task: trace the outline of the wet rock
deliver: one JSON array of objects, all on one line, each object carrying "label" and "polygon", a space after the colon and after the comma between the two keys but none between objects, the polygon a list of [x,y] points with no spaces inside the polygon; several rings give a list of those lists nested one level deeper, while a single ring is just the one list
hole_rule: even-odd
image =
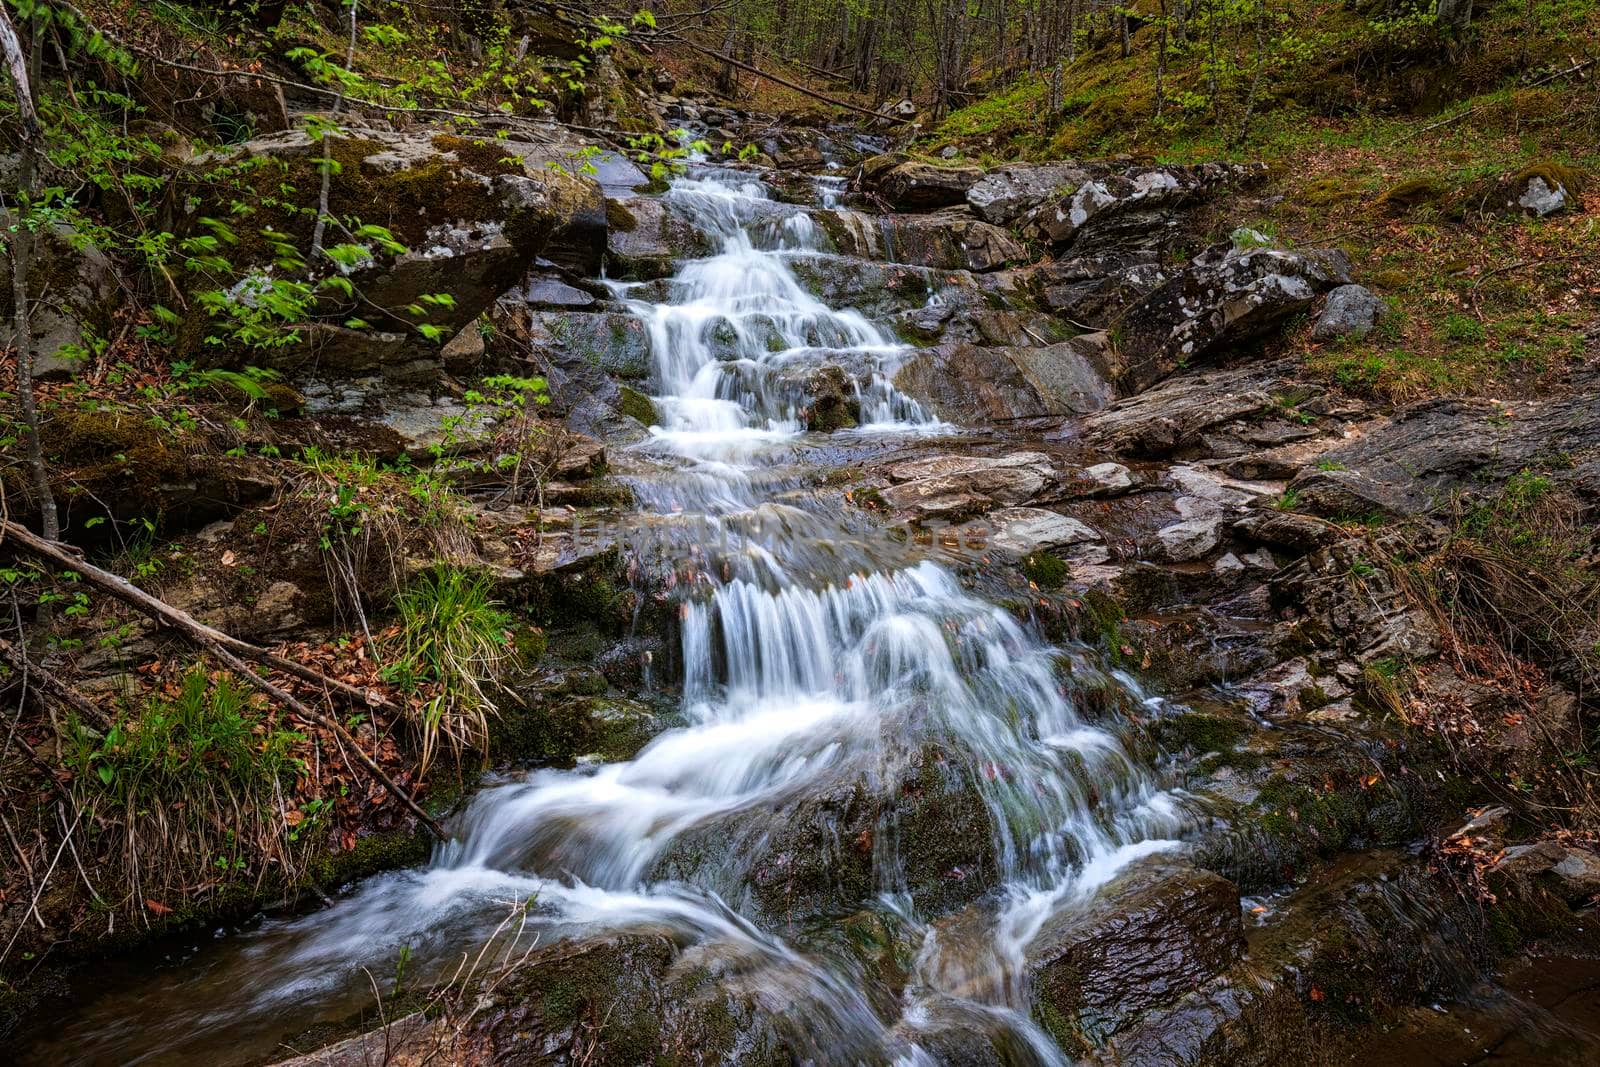
[{"label": "wet rock", "polygon": [[[614,762],[633,758],[665,725],[653,707],[640,701],[602,695],[566,694],[547,699],[537,691],[526,694],[526,708],[502,708],[501,721],[491,724],[491,744],[496,757],[533,761],[569,767],[581,760],[592,762]],[[600,690],[606,688],[606,679],[597,676]]]},{"label": "wet rock", "polygon": [[1426,401],[1405,410],[1324,455],[1323,469],[1305,470],[1290,483],[1304,507],[1324,515],[1421,514],[1447,504],[1456,492],[1491,492],[1497,484],[1523,470],[1548,470],[1550,457],[1567,457],[1550,478],[1590,500],[1600,493],[1600,471],[1585,464],[1600,451],[1600,406],[1592,402],[1597,380],[1591,374],[1575,382],[1573,395],[1507,404],[1484,400],[1444,399]]},{"label": "wet rock", "polygon": [[627,380],[639,381],[651,377],[653,366],[649,337],[644,324],[630,313],[605,311],[592,313],[540,312],[533,316],[532,340],[558,350],[560,358],[580,362]]},{"label": "wet rock", "polygon": [[1005,226],[1047,200],[1069,194],[1092,177],[1090,170],[1076,163],[1060,162],[1037,164],[1013,164],[990,171],[968,188],[966,194],[967,203],[986,221]]},{"label": "wet rock", "polygon": [[593,294],[569,284],[559,276],[542,270],[537,270],[525,280],[521,296],[529,306],[543,310],[583,310],[592,308],[598,300]]},{"label": "wet rock", "polygon": [[1086,467],[1080,474],[1090,482],[1091,487],[1087,495],[1099,497],[1111,497],[1124,495],[1132,491],[1141,484],[1142,480],[1126,467],[1118,463],[1106,462]]},{"label": "wet rock", "polygon": [[663,200],[652,198],[634,198],[623,201],[608,200],[607,210],[610,222],[605,260],[608,275],[621,279],[652,280],[672,276],[679,261],[703,256],[712,252],[707,239],[689,221],[673,211]]},{"label": "wet rock", "polygon": [[662,932],[621,932],[559,942],[537,949],[499,984],[488,1003],[479,1006],[467,1035],[488,1062],[578,1064],[595,1057],[605,1062],[639,1062],[664,1045],[663,1020],[668,1008],[664,987],[666,974],[679,952],[673,940]]},{"label": "wet rock", "polygon": [[1553,885],[1555,892],[1573,908],[1591,904],[1600,893],[1600,856],[1586,849],[1569,846],[1553,840],[1542,840],[1531,844],[1515,845],[1508,848],[1495,866],[1496,871],[1509,877],[1525,879],[1543,875]]},{"label": "wet rock", "polygon": [[997,876],[991,816],[968,768],[958,765],[936,746],[928,745],[914,751],[897,753],[870,775],[810,781],[800,792],[687,832],[672,843],[650,873],[651,879],[672,878],[712,886],[729,901],[747,901],[750,911],[764,922],[788,930],[800,929],[821,916],[853,914],[878,891],[878,865],[897,856],[902,879],[916,901],[919,914],[933,917],[959,908],[991,889]]},{"label": "wet rock", "polygon": [[1021,505],[1039,494],[1055,480],[1054,465],[1046,454],[1035,452],[1020,452],[997,458],[942,453],[897,463],[885,471],[894,484],[881,491],[882,500],[898,514],[914,519],[937,518],[961,518],[1002,505]]},{"label": "wet rock", "polygon": [[1186,365],[1200,362],[1220,348],[1253,339],[1309,306],[1318,292],[1349,282],[1348,261],[1342,252],[1330,250],[1293,252],[1271,249],[1218,246],[1198,256],[1179,275],[1124,312],[1117,323],[1119,364],[1114,380],[1123,394],[1139,393]]},{"label": "wet rock", "polygon": [[[1249,957],[1171,1003],[1152,1010],[1090,1058],[1096,1064],[1145,1067],[1204,1064],[1344,1063],[1356,1059],[1338,1050],[1353,1036],[1351,1027],[1388,1017],[1395,1007],[1449,998],[1469,985],[1484,964],[1482,913],[1415,863],[1390,851],[1352,858],[1318,874],[1279,906],[1271,906],[1247,933]],[[1311,1050],[1328,1053],[1327,1059],[1310,1060]]]},{"label": "wet rock", "polygon": [[1139,868],[1124,875],[1098,895],[1085,913],[1068,908],[1049,919],[1028,948],[1026,957],[1035,1019],[1068,1051],[1101,1043],[1150,1010],[1176,1000],[1236,962],[1244,951],[1238,890],[1230,881],[1209,872],[1186,868]]},{"label": "wet rock", "polygon": [[857,185],[860,190],[895,210],[921,211],[963,204],[967,190],[983,176],[978,168],[969,166],[943,167],[897,155],[890,154],[871,158],[863,163],[857,176]]},{"label": "wet rock", "polygon": [[809,375],[805,385],[808,402],[805,412],[809,429],[819,432],[831,432],[856,427],[860,416],[860,401],[852,379],[837,365],[828,365]]},{"label": "wet rock", "polygon": [[1102,535],[1079,520],[1046,509],[1022,507],[1001,509],[986,516],[984,521],[994,530],[989,543],[996,548],[1020,556],[1041,551],[1064,555],[1071,559],[1089,562],[1103,562],[1110,556],[1104,548]]},{"label": "wet rock", "polygon": [[1356,341],[1363,338],[1376,326],[1386,309],[1385,302],[1365,286],[1350,284],[1338,286],[1329,292],[1324,309],[1313,328],[1313,339],[1325,341],[1348,337]]},{"label": "wet rock", "polygon": [[[111,260],[64,223],[44,227],[35,237],[29,291],[35,302],[29,313],[35,377],[44,380],[69,377],[88,353],[89,338],[108,336],[113,314],[123,295]],[[0,349],[16,348],[11,256],[0,257]],[[0,233],[8,232],[11,214],[0,210]]]},{"label": "wet rock", "polygon": [[1111,399],[1105,376],[1106,358],[1103,335],[1087,335],[1061,343],[1037,348],[987,347],[964,343],[946,344],[914,353],[896,373],[895,386],[927,405],[940,417],[967,424],[1056,416],[1097,410]]}]

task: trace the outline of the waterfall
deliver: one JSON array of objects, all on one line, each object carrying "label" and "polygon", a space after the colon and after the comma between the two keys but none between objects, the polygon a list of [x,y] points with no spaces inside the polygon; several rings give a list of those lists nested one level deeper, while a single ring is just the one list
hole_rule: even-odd
[{"label": "waterfall", "polygon": [[[510,899],[528,900],[546,939],[642,925],[672,928],[685,943],[721,946],[738,956],[756,1002],[807,1031],[808,1058],[820,1064],[939,1062],[917,1039],[930,1017],[955,1011],[1016,1035],[1012,1045],[1041,1063],[1061,1056],[1027,1017],[1020,972],[1027,942],[1055,906],[1104,882],[1131,859],[1174,846],[1186,823],[1182,806],[1106,727],[1082,713],[1056,650],[1002,609],[966,591],[949,571],[883,537],[882,567],[814,551],[841,520],[824,509],[766,499],[771,483],[756,477],[806,442],[807,372],[829,365],[845,368],[860,404],[859,438],[948,431],[890,383],[905,346],[855,310],[828,308],[799,285],[787,259],[820,250],[809,216],[777,206],[763,185],[739,173],[710,171],[676,180],[665,198],[717,242],[717,254],[688,264],[648,301],[643,286],[615,286],[650,333],[658,424],[639,450],[665,470],[659,479],[635,477],[643,507],[738,523],[747,566],[726,571],[704,565],[682,604],[683,725],[657,736],[631,761],[566,770],[538,769],[491,784],[472,799],[427,868],[374,877],[329,910],[263,926],[201,979],[209,990],[232,988],[227,1011],[270,1021],[313,999],[356,1004],[369,991],[354,969],[385,970],[403,946],[417,959],[450,960],[495,926]],[[974,907],[985,936],[960,943],[940,932],[904,875],[905,849],[888,825],[873,852],[877,898],[859,903],[887,915],[919,945],[909,985],[896,1002],[871,997],[837,960],[762,924],[736,895],[759,852],[764,815],[825,782],[892,783],[891,763],[921,746],[933,746],[967,782],[989,817],[997,881]],[[146,993],[151,1031],[178,1045],[211,1027],[239,1026],[238,1019],[172,1010],[181,984]],[[684,836],[726,825],[731,847],[700,861],[691,880],[664,874]]]}]

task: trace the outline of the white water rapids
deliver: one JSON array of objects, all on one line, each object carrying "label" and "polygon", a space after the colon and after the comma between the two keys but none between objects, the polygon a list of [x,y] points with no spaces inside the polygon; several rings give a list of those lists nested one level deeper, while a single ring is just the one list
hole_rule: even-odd
[{"label": "white water rapids", "polygon": [[[806,374],[827,363],[847,368],[860,398],[859,438],[946,432],[888,383],[902,346],[858,312],[827,308],[798,284],[788,258],[817,250],[809,216],[771,211],[767,190],[747,177],[713,172],[676,181],[667,200],[719,243],[719,254],[686,264],[655,304],[631,298],[640,287],[616,287],[651,332],[660,423],[640,448],[664,473],[636,485],[645,508],[736,524],[756,513],[795,517],[742,533],[736,561],[699,573],[682,609],[683,725],[659,735],[629,762],[527,773],[488,785],[471,801],[428,867],[373,878],[330,908],[231,939],[235,947],[167,972],[72,1034],[75,1048],[101,1051],[101,1062],[224,1063],[216,1044],[287,1031],[309,1004],[357,1006],[370,993],[359,967],[386,976],[403,947],[417,960],[453,961],[492,930],[512,900],[532,898],[544,940],[640,926],[669,927],[686,943],[739,960],[747,995],[806,1035],[795,1059],[820,1064],[938,1063],[921,1037],[940,1018],[1003,1031],[1018,1062],[1060,1063],[1061,1055],[1029,1019],[1020,971],[1027,943],[1053,909],[1091,892],[1132,859],[1173,846],[1186,822],[1178,804],[1111,733],[1079,714],[1061,656],[1006,612],[966,592],[949,571],[931,561],[819,575],[815,555],[787,540],[828,521],[792,500],[773,504],[766,473],[805,439]],[[869,996],[836,958],[762,924],[743,888],[770,830],[762,816],[828,782],[892,782],[889,766],[932,744],[976,790],[991,819],[997,882],[974,910],[979,936],[955,938],[920,909],[891,826],[880,827],[873,853],[877,898],[850,903],[888,915],[913,947],[909,979],[891,1003]],[[729,846],[675,879],[670,861],[686,836],[724,826]]]}]

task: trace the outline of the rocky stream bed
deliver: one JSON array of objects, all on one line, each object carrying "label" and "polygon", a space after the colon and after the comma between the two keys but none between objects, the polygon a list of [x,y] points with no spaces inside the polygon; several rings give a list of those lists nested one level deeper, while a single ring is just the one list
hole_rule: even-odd
[{"label": "rocky stream bed", "polygon": [[[1512,833],[1374,690],[1374,665],[1437,653],[1437,628],[1369,558],[1384,528],[1352,533],[1350,518],[1417,516],[1451,493],[1505,480],[1539,454],[1570,455],[1563,484],[1593,500],[1600,489],[1600,416],[1591,382],[1538,404],[1443,401],[1385,414],[1301,380],[1260,341],[1292,317],[1313,314],[1329,339],[1370,329],[1379,312],[1337,249],[1284,250],[1250,231],[1216,234],[1215,197],[1253,195],[1257,168],[1096,162],[968,169],[905,160],[854,130],[811,129],[763,144],[755,117],[676,99],[672,121],[749,135],[775,167],[692,164],[663,191],[614,154],[591,177],[551,175],[551,146],[525,145],[526,171],[477,174],[468,151],[432,134],[371,131],[353,163],[378,182],[414,174],[472,184],[471,215],[420,218],[421,253],[378,268],[390,294],[452,289],[462,332],[439,355],[404,337],[326,337],[283,358],[312,423],[419,457],[461,405],[444,384],[500,359],[471,323],[486,310],[549,382],[565,446],[535,552],[517,549],[528,515],[482,507],[474,549],[505,597],[546,603],[551,649],[529,686],[515,756],[458,805],[428,863],[358,881],[317,911],[276,913],[73,978],[74,1007],[51,1006],[16,1046],[23,1063],[989,1064],[1592,1063],[1600,1058],[1589,902],[1600,887],[1600,857],[1566,846],[1509,847],[1487,873],[1493,899],[1464,890],[1438,851],[1476,811],[1484,841]],[[402,991],[378,1014],[402,952],[409,990],[447,980],[492,937],[471,1011],[425,1011]],[[323,623],[290,572],[234,627],[262,640]],[[1431,671],[1470,708],[1491,701],[1439,662]],[[302,155],[309,147],[283,134],[245,151]],[[1582,1003],[1539,986],[1548,973],[1569,975]],[[192,601],[224,603],[202,580]]]}]

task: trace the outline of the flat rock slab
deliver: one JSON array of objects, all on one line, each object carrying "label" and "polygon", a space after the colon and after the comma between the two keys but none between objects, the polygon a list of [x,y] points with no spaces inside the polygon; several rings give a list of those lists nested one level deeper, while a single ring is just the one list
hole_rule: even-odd
[{"label": "flat rock slab", "polygon": [[1243,954],[1244,942],[1238,887],[1221,876],[1194,868],[1153,866],[1133,869],[1111,884],[1085,910],[1066,909],[1051,918],[1026,950],[1026,965],[1031,984],[1034,1014],[1067,1050],[1079,1045],[1084,1037],[1098,1045],[1145,1012],[1178,999],[1232,965]]}]

